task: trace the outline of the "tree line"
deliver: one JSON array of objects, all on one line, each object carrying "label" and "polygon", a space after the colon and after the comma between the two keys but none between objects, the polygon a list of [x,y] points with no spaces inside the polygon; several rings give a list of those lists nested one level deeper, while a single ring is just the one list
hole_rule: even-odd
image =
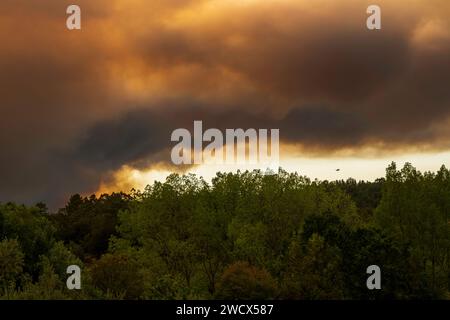
[{"label": "tree line", "polygon": [[[155,182],[144,190],[87,197],[73,195],[65,206],[56,213],[49,213],[44,203],[28,206],[9,203],[0,204],[0,299],[448,299],[450,290],[450,171],[443,166],[438,172],[420,172],[407,162],[401,170],[393,163],[386,169],[386,176],[373,182],[349,180],[343,181],[320,181],[280,170],[275,174],[267,175],[259,171],[230,173],[218,173],[210,183],[192,174],[172,174],[163,182]],[[82,290],[68,290],[66,286],[66,267],[74,264],[80,266],[82,273]],[[368,290],[366,269],[370,264],[381,267],[382,290]]]}]

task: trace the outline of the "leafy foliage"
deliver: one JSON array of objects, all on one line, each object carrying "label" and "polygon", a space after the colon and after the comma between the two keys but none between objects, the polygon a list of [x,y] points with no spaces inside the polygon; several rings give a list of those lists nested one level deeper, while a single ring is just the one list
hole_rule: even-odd
[{"label": "leafy foliage", "polygon": [[218,289],[216,295],[218,299],[232,300],[233,299],[245,300],[254,299],[270,299],[275,297],[276,293],[276,284],[269,273],[266,271],[250,265],[246,262],[236,262],[224,270],[222,277],[218,285]]},{"label": "leafy foliage", "polygon": [[[446,298],[450,294],[450,173],[444,166],[436,173],[421,173],[408,163],[400,170],[393,164],[387,168],[386,177],[373,182],[339,181],[312,181],[305,177],[281,170],[276,174],[266,175],[258,171],[217,174],[210,184],[194,175],[171,175],[163,182],[156,182],[143,191],[130,194],[118,193],[96,197],[72,196],[66,206],[55,214],[49,214],[45,204],[28,207],[9,203],[0,205],[0,297],[7,299],[309,299],[395,299]],[[69,291],[65,285],[67,266],[73,264],[82,267],[82,291]],[[379,265],[382,271],[382,290],[368,290],[366,286],[367,275],[366,270],[369,265]]]}]

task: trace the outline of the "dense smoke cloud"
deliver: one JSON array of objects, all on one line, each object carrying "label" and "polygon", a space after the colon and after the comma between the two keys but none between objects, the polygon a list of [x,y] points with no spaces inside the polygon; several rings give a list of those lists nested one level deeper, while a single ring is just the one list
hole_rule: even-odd
[{"label": "dense smoke cloud", "polygon": [[169,164],[170,132],[179,127],[192,128],[192,120],[202,120],[207,127],[226,128],[280,128],[281,142],[298,146],[304,152],[324,153],[375,146],[381,150],[403,150],[411,147],[445,150],[449,149],[450,83],[450,7],[447,1],[377,1],[382,9],[382,31],[368,31],[365,26],[367,2],[347,0],[287,1],[215,1],[199,0],[143,1],[77,1],[82,9],[82,31],[68,31],[65,27],[65,10],[69,2],[48,0],[3,0],[0,5],[0,201],[36,202],[45,201],[53,206],[61,204],[71,192],[94,192],[101,181],[123,165],[147,167],[160,162]]}]

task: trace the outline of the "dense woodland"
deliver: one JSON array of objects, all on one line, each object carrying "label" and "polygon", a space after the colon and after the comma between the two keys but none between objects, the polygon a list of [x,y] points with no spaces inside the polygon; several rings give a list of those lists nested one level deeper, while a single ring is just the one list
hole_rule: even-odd
[{"label": "dense woodland", "polygon": [[[280,170],[277,174],[269,175],[258,172],[220,173],[209,183],[193,175],[170,175],[164,183],[157,182],[140,192],[106,194],[99,197],[72,196],[66,206],[55,213],[50,213],[42,202],[32,207],[8,203],[0,204],[0,298],[5,299],[446,299],[450,298],[450,171],[443,166],[437,173],[421,173],[408,163],[401,170],[393,163],[386,169],[386,177],[373,182],[341,181],[312,181],[305,177]],[[68,290],[66,286],[66,267],[72,264],[80,265],[82,272],[82,290]],[[373,264],[381,266],[382,290],[368,290],[366,268]]]}]

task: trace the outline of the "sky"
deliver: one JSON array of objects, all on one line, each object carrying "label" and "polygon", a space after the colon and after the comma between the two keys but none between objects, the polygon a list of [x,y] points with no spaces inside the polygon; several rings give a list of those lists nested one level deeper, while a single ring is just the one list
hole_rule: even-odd
[{"label": "sky", "polygon": [[[280,164],[284,169],[320,179],[345,179],[349,177],[370,180],[383,176],[385,168],[391,161],[410,162],[421,170],[436,170],[443,164],[450,166],[450,2],[446,0],[238,0],[1,0],[0,5],[0,200],[31,204],[42,200],[52,207],[62,206],[70,195],[118,191],[142,187],[173,172],[193,172],[210,178],[218,171],[244,169],[212,166],[175,167],[170,161],[171,132],[178,128],[193,128],[193,120],[201,120],[206,128],[280,128]],[[81,7],[81,30],[67,30],[66,25],[66,9],[72,3]],[[373,3],[381,7],[382,30],[366,29],[367,7]]]}]

